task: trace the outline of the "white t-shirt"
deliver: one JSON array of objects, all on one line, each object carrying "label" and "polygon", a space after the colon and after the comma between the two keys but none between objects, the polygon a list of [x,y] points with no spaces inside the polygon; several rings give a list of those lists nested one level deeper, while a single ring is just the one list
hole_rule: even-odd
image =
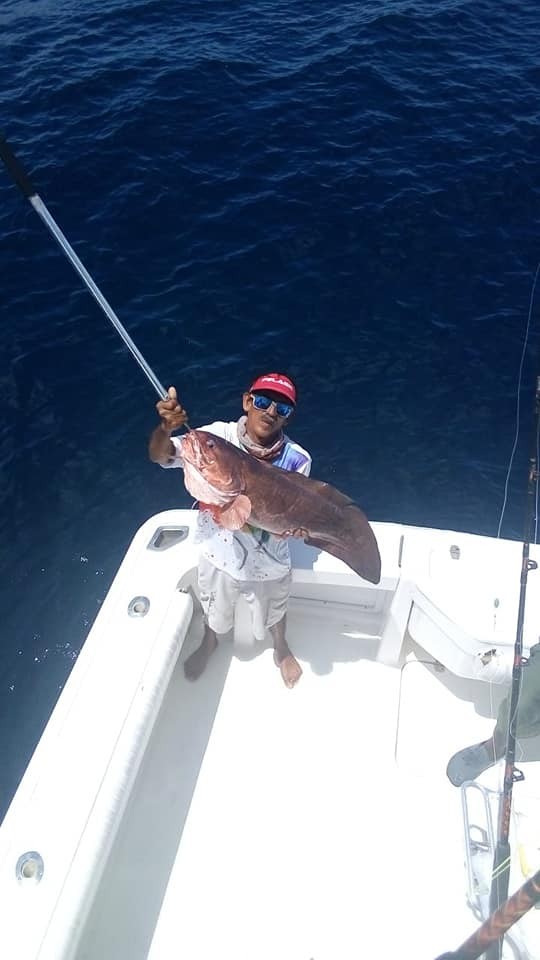
[{"label": "white t-shirt", "polygon": [[[199,512],[197,538],[203,541],[202,554],[215,566],[235,579],[245,581],[258,581],[283,578],[290,571],[291,562],[287,540],[255,527],[247,526],[237,531],[227,530],[216,524],[208,511]],[[312,460],[306,450],[286,437],[286,442],[277,457],[271,461],[272,465],[309,476]],[[222,438],[242,449],[238,434],[237,421],[227,422],[218,421],[199,428]],[[178,456],[163,467],[182,467],[181,437],[170,437]]]}]

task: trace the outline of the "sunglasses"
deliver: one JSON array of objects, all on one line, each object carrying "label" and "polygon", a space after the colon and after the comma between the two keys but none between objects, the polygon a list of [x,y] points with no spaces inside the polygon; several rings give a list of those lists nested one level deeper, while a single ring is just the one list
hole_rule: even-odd
[{"label": "sunglasses", "polygon": [[251,394],[254,405],[256,409],[265,411],[269,409],[273,403],[275,404],[277,415],[282,418],[288,418],[294,410],[294,404],[283,402],[277,402],[264,395],[255,394]]}]

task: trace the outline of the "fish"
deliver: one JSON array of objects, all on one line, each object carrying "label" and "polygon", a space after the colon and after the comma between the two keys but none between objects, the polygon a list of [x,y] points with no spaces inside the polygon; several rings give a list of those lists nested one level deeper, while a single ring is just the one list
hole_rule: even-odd
[{"label": "fish", "polygon": [[277,467],[258,459],[227,441],[207,431],[193,428],[181,438],[185,488],[199,503],[199,509],[208,508],[218,524],[231,531],[240,530],[246,523],[281,537],[301,536],[307,544],[327,552],[341,560],[362,578],[376,584],[381,577],[381,560],[376,537],[365,514],[352,499],[328,483]]}]

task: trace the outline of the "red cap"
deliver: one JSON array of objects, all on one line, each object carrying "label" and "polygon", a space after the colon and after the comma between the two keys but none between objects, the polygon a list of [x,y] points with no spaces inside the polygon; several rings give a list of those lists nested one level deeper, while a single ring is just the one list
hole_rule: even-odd
[{"label": "red cap", "polygon": [[290,378],[283,374],[277,373],[268,373],[257,378],[251,386],[249,392],[266,391],[276,393],[281,395],[294,404],[296,403],[296,389],[294,384]]}]

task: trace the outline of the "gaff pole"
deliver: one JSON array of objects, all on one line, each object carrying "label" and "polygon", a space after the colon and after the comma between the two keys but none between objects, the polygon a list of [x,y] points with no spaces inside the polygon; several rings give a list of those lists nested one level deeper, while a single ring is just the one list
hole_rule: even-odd
[{"label": "gaff pole", "polygon": [[29,177],[3,135],[0,133],[0,157],[4,162],[14,181],[56,240],[67,258],[73,266],[103,311],[123,340],[161,399],[166,399],[168,395],[166,390],[142,355],[122,324],[114,311],[86,269],[36,191]]}]

